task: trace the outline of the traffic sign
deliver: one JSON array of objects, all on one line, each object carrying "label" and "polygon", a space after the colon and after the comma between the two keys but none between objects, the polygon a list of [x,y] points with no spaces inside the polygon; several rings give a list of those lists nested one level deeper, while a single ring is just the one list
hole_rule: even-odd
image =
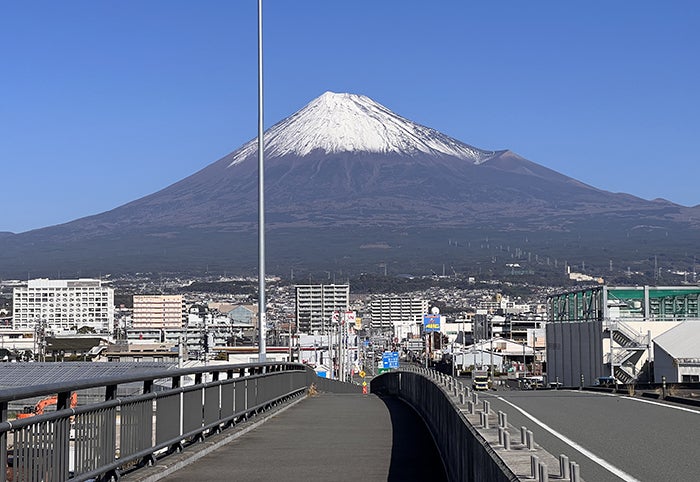
[{"label": "traffic sign", "polygon": [[366,374],[364,370],[363,370],[359,372],[359,376],[362,378],[365,378]]},{"label": "traffic sign", "polygon": [[394,352],[384,352],[382,358],[382,362],[383,368],[399,368],[399,355],[398,350]]}]

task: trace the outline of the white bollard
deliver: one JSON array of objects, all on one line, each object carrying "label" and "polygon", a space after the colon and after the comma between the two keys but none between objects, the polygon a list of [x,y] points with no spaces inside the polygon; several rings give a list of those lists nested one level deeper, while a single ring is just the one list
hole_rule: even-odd
[{"label": "white bollard", "polygon": [[536,479],[538,475],[539,458],[535,455],[531,455],[531,478]]},{"label": "white bollard", "polygon": [[570,472],[569,459],[566,455],[562,454],[561,453],[559,457],[560,473],[560,478],[564,479],[568,479],[570,476]]}]

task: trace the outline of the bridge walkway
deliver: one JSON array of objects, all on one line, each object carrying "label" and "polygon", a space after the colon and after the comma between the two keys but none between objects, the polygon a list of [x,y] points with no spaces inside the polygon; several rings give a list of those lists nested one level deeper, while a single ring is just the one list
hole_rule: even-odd
[{"label": "bridge walkway", "polygon": [[205,480],[210,481],[226,480],[261,481],[281,480],[288,481],[385,481],[429,480],[437,482],[447,480],[443,466],[432,438],[419,416],[407,405],[395,398],[372,395],[322,393],[304,399],[267,422],[161,480],[172,482]]}]

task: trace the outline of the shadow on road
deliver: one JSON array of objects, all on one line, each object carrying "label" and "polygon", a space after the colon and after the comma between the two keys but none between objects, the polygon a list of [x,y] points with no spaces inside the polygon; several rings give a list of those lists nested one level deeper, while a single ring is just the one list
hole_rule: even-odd
[{"label": "shadow on road", "polygon": [[390,415],[392,426],[392,446],[390,468],[388,481],[429,480],[433,482],[448,481],[438,450],[430,433],[421,418],[410,406],[395,397],[387,396],[380,396]]}]

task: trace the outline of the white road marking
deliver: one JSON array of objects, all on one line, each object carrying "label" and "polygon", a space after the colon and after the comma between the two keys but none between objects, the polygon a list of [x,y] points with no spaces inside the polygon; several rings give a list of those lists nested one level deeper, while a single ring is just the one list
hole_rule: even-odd
[{"label": "white road marking", "polygon": [[627,396],[619,396],[622,398],[633,401],[650,404],[663,407],[692,413],[700,415],[700,410],[697,410],[689,408],[676,406],[650,400],[645,400]]},{"label": "white road marking", "polygon": [[498,399],[514,408],[526,417],[534,422],[547,431],[587,457],[591,460],[612,473],[626,482],[641,482],[629,474],[614,466],[610,463],[598,456],[562,434],[556,431],[532,415],[516,405],[499,396],[494,397]]}]

